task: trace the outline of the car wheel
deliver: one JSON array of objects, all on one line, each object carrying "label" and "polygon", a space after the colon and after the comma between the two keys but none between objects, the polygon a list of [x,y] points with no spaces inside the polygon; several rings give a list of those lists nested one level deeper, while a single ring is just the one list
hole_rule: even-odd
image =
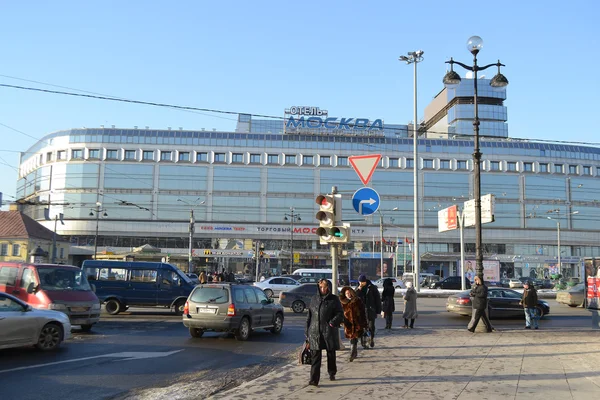
[{"label": "car wheel", "polygon": [[276,334],[280,334],[282,330],[283,326],[283,317],[281,313],[277,313],[275,317],[275,319],[273,328],[270,329],[271,333]]},{"label": "car wheel", "polygon": [[235,333],[235,336],[238,341],[246,341],[249,337],[251,328],[249,319],[247,317],[243,317],[241,321],[239,327]]},{"label": "car wheel", "polygon": [[117,300],[115,299],[111,299],[105,302],[105,309],[108,314],[112,315],[116,315],[121,311],[122,307],[121,303]]},{"label": "car wheel", "polygon": [[80,325],[81,330],[85,332],[87,332],[91,331],[93,324],[83,324],[85,325]]},{"label": "car wheel", "polygon": [[265,289],[264,292],[267,297],[268,299],[269,297],[269,299],[273,297],[273,291],[270,289]]},{"label": "car wheel", "polygon": [[42,329],[40,333],[36,347],[43,351],[48,351],[56,349],[60,344],[62,340],[63,336],[63,332],[61,327],[56,323],[47,323]]},{"label": "car wheel", "polygon": [[401,289],[403,288],[399,285],[395,287],[396,290]]},{"label": "car wheel", "polygon": [[190,327],[189,330],[190,335],[194,338],[199,338],[203,336],[204,332],[204,330],[203,329],[195,328]]},{"label": "car wheel", "polygon": [[176,302],[174,306],[174,311],[177,316],[182,316],[183,314],[186,300],[181,299]]},{"label": "car wheel", "polygon": [[538,317],[540,318],[538,319],[542,319],[544,316],[545,315],[544,312],[543,308],[539,306],[536,307]]},{"label": "car wheel", "polygon": [[305,304],[302,301],[298,300],[293,302],[291,307],[294,313],[301,313],[303,312],[305,308]]}]

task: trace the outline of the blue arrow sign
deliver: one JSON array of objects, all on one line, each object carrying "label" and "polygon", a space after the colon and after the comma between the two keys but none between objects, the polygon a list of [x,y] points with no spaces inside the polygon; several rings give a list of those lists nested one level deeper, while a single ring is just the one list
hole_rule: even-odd
[{"label": "blue arrow sign", "polygon": [[364,187],[359,189],[353,194],[352,201],[353,208],[361,215],[366,216],[374,214],[378,209],[380,205],[380,198],[378,193],[374,190],[368,187]]}]

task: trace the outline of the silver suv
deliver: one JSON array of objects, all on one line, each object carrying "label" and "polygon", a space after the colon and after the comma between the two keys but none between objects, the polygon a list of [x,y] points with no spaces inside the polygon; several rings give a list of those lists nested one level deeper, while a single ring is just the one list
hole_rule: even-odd
[{"label": "silver suv", "polygon": [[263,291],[256,287],[248,285],[231,283],[200,284],[191,292],[185,305],[183,316],[183,325],[189,329],[190,335],[195,338],[201,337],[205,331],[230,332],[235,334],[236,339],[243,341],[247,339],[252,331],[258,329],[266,329],[277,335],[282,331],[284,318],[283,307],[267,297]]}]

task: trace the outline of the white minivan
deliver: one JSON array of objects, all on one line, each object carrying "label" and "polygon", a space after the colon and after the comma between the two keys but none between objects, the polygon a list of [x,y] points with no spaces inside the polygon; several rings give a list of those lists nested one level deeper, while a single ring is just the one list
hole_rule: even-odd
[{"label": "white minivan", "polygon": [[[421,285],[426,277],[430,276],[434,276],[434,274],[430,273],[419,273],[419,285]],[[409,281],[413,281],[413,273],[407,273],[405,272],[402,277],[402,279],[404,282]]]}]

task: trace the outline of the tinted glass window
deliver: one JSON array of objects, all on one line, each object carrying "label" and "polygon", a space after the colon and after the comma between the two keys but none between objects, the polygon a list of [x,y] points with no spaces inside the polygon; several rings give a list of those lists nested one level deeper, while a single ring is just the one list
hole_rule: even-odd
[{"label": "tinted glass window", "polygon": [[127,278],[127,270],[122,268],[101,268],[99,275],[98,280],[110,280],[125,281]]},{"label": "tinted glass window", "polygon": [[510,298],[520,298],[523,296],[519,293],[510,291],[503,291],[503,297]]},{"label": "tinted glass window", "polygon": [[244,292],[246,296],[248,303],[253,304],[257,304],[258,302],[254,289],[250,287],[251,288],[244,288]]},{"label": "tinted glass window", "polygon": [[9,285],[13,286],[16,284],[16,280],[18,269],[19,268],[3,267],[1,268],[0,269],[0,284]]},{"label": "tinted glass window", "polygon": [[157,271],[155,270],[131,270],[130,280],[133,282],[156,282],[157,278]]},{"label": "tinted glass window", "polygon": [[234,299],[235,303],[241,304],[242,303],[246,303],[245,297],[244,293],[242,289],[235,289],[234,292]]},{"label": "tinted glass window", "polygon": [[273,284],[283,284],[284,282],[285,281],[281,278],[277,278],[273,279],[268,283]]},{"label": "tinted glass window", "polygon": [[268,302],[268,299],[266,295],[261,290],[257,288],[253,288],[258,299],[258,301],[259,303]]},{"label": "tinted glass window", "polygon": [[34,271],[32,269],[28,268],[23,271],[23,274],[21,278],[20,287],[26,289],[28,288],[29,284],[33,283],[35,287],[37,284],[35,277]]},{"label": "tinted glass window", "polygon": [[6,312],[10,311],[10,312],[14,311],[21,312],[23,311],[23,307],[20,304],[13,300],[9,298],[5,297],[0,297],[0,312]]},{"label": "tinted glass window", "polygon": [[283,280],[283,284],[290,285],[294,285],[297,283],[293,280],[288,278],[284,278]]},{"label": "tinted glass window", "polygon": [[229,295],[227,290],[222,287],[208,286],[198,286],[194,291],[191,296],[191,301],[198,303],[209,303],[216,304],[227,303],[229,300]]}]

